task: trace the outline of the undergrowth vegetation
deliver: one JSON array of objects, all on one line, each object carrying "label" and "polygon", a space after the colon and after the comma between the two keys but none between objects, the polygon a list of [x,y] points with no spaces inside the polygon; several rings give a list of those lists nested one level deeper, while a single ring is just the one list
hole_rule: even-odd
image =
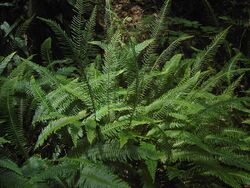
[{"label": "undergrowth vegetation", "polygon": [[[173,40],[163,51],[159,44],[166,16],[171,8],[171,0],[166,0],[158,17],[153,21],[149,38],[143,42],[134,37],[125,35],[121,23],[116,20],[109,1],[106,1],[105,30],[102,40],[95,40],[95,31],[97,7],[94,7],[89,18],[85,19],[85,10],[87,6],[84,0],[78,0],[74,7],[74,14],[71,25],[71,33],[66,32],[54,21],[40,17],[36,17],[53,32],[53,36],[46,39],[41,46],[42,63],[34,62],[34,55],[26,58],[16,52],[2,58],[0,65],[0,81],[1,85],[0,100],[0,172],[0,187],[168,187],[240,187],[250,184],[250,166],[249,153],[250,149],[249,124],[249,90],[240,90],[241,82],[250,69],[237,65],[242,55],[238,53],[221,68],[213,67],[217,51],[224,47],[229,27],[218,33],[206,48],[198,51],[191,57],[187,57],[178,50],[183,43],[195,37],[186,35]],[[53,43],[58,43],[64,56],[58,60],[52,53]]]}]

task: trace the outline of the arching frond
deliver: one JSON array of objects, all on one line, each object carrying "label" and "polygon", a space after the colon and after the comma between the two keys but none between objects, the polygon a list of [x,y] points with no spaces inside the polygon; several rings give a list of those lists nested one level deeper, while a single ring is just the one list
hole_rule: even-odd
[{"label": "arching frond", "polygon": [[215,37],[210,45],[197,56],[197,60],[195,62],[194,66],[194,70],[195,72],[200,69],[201,66],[212,61],[217,52],[218,48],[222,45],[226,38],[228,32],[230,28],[230,27],[220,33]]}]

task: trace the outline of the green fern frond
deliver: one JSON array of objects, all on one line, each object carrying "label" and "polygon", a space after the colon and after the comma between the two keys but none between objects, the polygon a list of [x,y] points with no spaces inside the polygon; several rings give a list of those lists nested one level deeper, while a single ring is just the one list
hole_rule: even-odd
[{"label": "green fern frond", "polygon": [[94,188],[97,187],[103,188],[116,187],[128,188],[129,187],[128,184],[123,181],[117,176],[110,172],[107,168],[103,168],[102,166],[97,165],[95,166],[87,166],[82,168],[80,173],[80,177],[79,186],[82,187]]},{"label": "green fern frond", "polygon": [[77,164],[79,165],[77,170],[81,171],[80,172],[80,176],[79,179],[77,183],[77,186],[82,187],[91,187],[89,188],[96,187],[129,187],[127,183],[124,181],[118,176],[114,174],[111,170],[101,163],[93,163],[93,162],[82,157],[78,157],[80,158],[63,158],[58,161],[60,161],[64,162],[66,164]]},{"label": "green fern frond", "polygon": [[88,107],[91,109],[93,109],[94,108],[92,102],[92,101],[88,93],[88,89],[86,84],[84,83],[78,83],[77,80],[75,80],[66,85],[64,85],[61,87],[63,91],[64,91],[75,97],[77,99],[81,101]]},{"label": "green fern frond", "polygon": [[129,160],[133,160],[146,159],[156,160],[162,157],[164,155],[160,152],[156,151],[156,150],[153,145],[145,143],[140,146],[132,145],[130,144],[124,145],[121,150],[120,143],[118,142],[109,142],[111,143],[99,144],[94,146],[87,150],[84,155],[88,158],[94,161],[117,161],[124,162]]},{"label": "green fern frond", "polygon": [[226,95],[233,95],[233,93],[235,90],[239,85],[244,75],[241,75],[241,76],[234,81],[234,82],[229,85],[223,93]]},{"label": "green fern frond", "polygon": [[205,172],[204,171],[204,175],[209,176],[214,176],[218,178],[222,181],[226,183],[226,184],[231,186],[235,188],[239,188],[242,187],[241,184],[243,182],[239,181],[239,178],[236,178],[236,176],[226,172],[225,170],[221,170],[221,169],[216,168],[214,169],[209,170]]},{"label": "green fern frond", "polygon": [[112,10],[111,6],[112,8],[111,2],[112,4],[112,0],[105,0],[105,14],[104,19],[106,32],[108,39],[111,35],[112,37],[114,27],[113,29],[112,25],[112,12],[111,8]]},{"label": "green fern frond", "polygon": [[66,126],[70,124],[80,123],[79,120],[86,116],[86,112],[84,111],[80,112],[75,116],[65,117],[64,117],[57,120],[53,121],[47,126],[45,128],[41,133],[38,138],[35,148],[37,148],[42,145],[47,138],[52,134]]},{"label": "green fern frond", "polygon": [[87,150],[85,154],[86,157],[94,161],[119,161],[123,162],[129,160],[135,160],[140,159],[140,157],[136,146],[123,147],[121,151],[119,142],[111,142],[113,143],[99,144],[94,146]]},{"label": "green fern frond", "polygon": [[150,39],[143,41],[143,42],[138,44],[135,46],[135,50],[136,54],[139,54],[151,44],[154,42],[154,39]]},{"label": "green fern frond", "polygon": [[59,177],[60,178],[64,178],[69,177],[76,172],[79,167],[79,165],[75,163],[67,163],[66,162],[56,165],[49,166],[48,168],[37,174],[31,177],[30,182],[40,182],[46,180],[55,180]]},{"label": "green fern frond", "polygon": [[228,83],[230,83],[232,78],[234,74],[233,74],[232,70],[236,70],[237,68],[237,64],[240,59],[242,56],[242,54],[241,53],[237,53],[234,57],[231,58],[229,62],[227,67],[226,68]]},{"label": "green fern frond", "polygon": [[[156,18],[152,26],[152,31],[149,38],[156,39],[159,37],[159,34],[161,31],[164,21],[165,18],[168,13],[172,0],[166,0],[161,10],[161,12],[159,16],[159,18]],[[155,39],[155,41],[150,44],[152,45],[149,45],[143,57],[143,61],[145,66],[145,72],[146,70],[147,72],[151,65],[152,67],[152,62],[154,62],[156,58],[157,41]]]},{"label": "green fern frond", "polygon": [[173,0],[166,0],[164,3],[164,5],[162,7],[159,18],[156,19],[154,24],[152,28],[153,28],[151,35],[151,38],[154,38],[158,37],[159,34],[162,28],[162,24],[164,23],[164,20],[169,11],[172,1]]},{"label": "green fern frond", "polygon": [[171,102],[172,101],[167,99],[175,98],[173,99],[178,99],[186,95],[189,91],[193,89],[193,88],[196,84],[200,76],[200,73],[197,73],[196,75],[188,80],[185,79],[179,83],[176,87],[170,90],[162,96],[146,107],[145,112],[148,113],[152,111],[159,110],[156,116],[162,117],[160,116],[168,114],[164,106],[168,106],[170,104],[167,102],[166,104],[165,100]]},{"label": "green fern frond", "polygon": [[8,64],[8,62],[9,64],[14,56],[15,56],[16,52],[14,52],[12,53],[3,59],[0,64],[0,75],[1,75]]},{"label": "green fern frond", "polygon": [[18,147],[19,151],[23,156],[27,158],[28,157],[28,153],[26,148],[27,144],[26,137],[25,139],[23,127],[22,128],[18,122],[18,121],[15,103],[15,100],[13,96],[13,89],[17,83],[17,80],[9,80],[8,82],[9,88],[5,91],[6,93],[6,109],[8,114],[8,118],[9,120],[8,125],[6,128],[8,135],[7,139],[11,141],[11,143],[16,145]]},{"label": "green fern frond", "polygon": [[51,92],[47,95],[47,99],[49,100],[55,110],[56,109],[59,113],[63,114],[68,113],[71,115],[74,115],[78,113],[80,108],[82,107],[82,103],[79,103],[74,96],[66,92],[60,87],[59,88]]},{"label": "green fern frond", "polygon": [[250,181],[250,178],[249,173],[248,173],[241,171],[236,171],[234,172],[229,172],[229,174],[233,176],[242,186],[242,184],[245,185],[249,185]]},{"label": "green fern frond", "polygon": [[101,132],[104,137],[111,138],[116,138],[121,134],[123,133],[123,130],[135,128],[139,126],[148,125],[154,125],[155,123],[159,123],[161,122],[150,118],[141,118],[134,117],[132,122],[130,124],[130,117],[128,116],[126,117],[120,117],[120,119],[119,120],[105,125],[106,126],[101,127]]},{"label": "green fern frond", "polygon": [[41,55],[43,60],[49,64],[47,65],[50,65],[52,61],[52,56],[51,45],[52,41],[50,37],[48,38],[42,43],[41,48]]},{"label": "green fern frond", "polygon": [[[215,69],[202,70],[204,65],[211,62],[225,39],[229,28],[220,33],[206,49],[197,53],[197,57],[188,59],[183,55],[175,52],[182,42],[188,40],[191,36],[181,37],[173,42],[161,53],[158,45],[160,35],[172,0],[166,0],[160,15],[156,20],[150,39],[138,44],[135,38],[123,34],[123,28],[112,19],[111,0],[106,0],[106,21],[107,37],[102,42],[94,40],[94,30],[98,12],[95,6],[88,21],[83,17],[88,13],[93,2],[86,0],[76,0],[70,38],[61,27],[51,20],[39,18],[50,27],[68,59],[53,60],[51,49],[51,38],[46,39],[41,47],[41,54],[47,68],[32,62],[32,56],[24,60],[14,53],[4,58],[0,66],[1,79],[0,106],[0,122],[1,126],[0,143],[1,156],[5,157],[9,155],[18,163],[5,159],[0,160],[0,186],[26,187],[126,187],[138,185],[151,186],[166,186],[165,182],[170,185],[184,187],[214,187],[225,186],[238,187],[249,184],[250,160],[249,162],[250,138],[245,124],[249,123],[248,119],[239,128],[235,125],[247,118],[249,97],[239,97],[234,95],[234,91],[243,80],[243,74],[250,69],[237,67],[238,54],[224,67],[216,73]],[[34,154],[26,141],[26,137],[30,139],[31,143],[42,127],[34,148],[38,160],[26,160],[30,154]],[[95,48],[91,44],[98,46],[102,52],[95,53]],[[164,181],[165,175],[169,176]]]},{"label": "green fern frond", "polygon": [[31,86],[31,90],[32,94],[37,101],[42,103],[42,105],[43,105],[51,112],[55,111],[54,110],[54,109],[48,100],[46,100],[46,95],[45,93],[41,88],[36,82],[33,76],[31,79],[30,86]]},{"label": "green fern frond", "polygon": [[227,165],[236,167],[240,169],[245,169],[246,171],[250,171],[250,162],[247,157],[243,156],[240,156],[231,152],[227,151],[219,151],[214,153],[218,155],[218,157],[219,161]]},{"label": "green fern frond", "polygon": [[21,169],[17,166],[17,164],[12,161],[8,159],[4,159],[0,160],[0,168],[2,168],[7,169],[14,172],[19,175],[22,175],[22,173]]},{"label": "green fern frond", "polygon": [[37,110],[38,111],[34,114],[32,122],[33,126],[34,125],[40,122],[44,122],[45,123],[52,120],[59,119],[64,117],[65,116],[57,112],[50,112],[49,114],[45,113],[47,114],[43,114]]},{"label": "green fern frond", "polygon": [[110,113],[118,112],[122,112],[131,110],[132,109],[123,103],[111,103],[107,105],[102,107],[96,111],[96,120],[99,121],[105,116],[109,114]]},{"label": "green fern frond", "polygon": [[52,72],[51,72],[45,67],[39,66],[41,65],[36,64],[31,61],[27,59],[22,59],[24,63],[26,63],[28,66],[33,67],[31,68],[40,74],[46,77],[48,81],[52,84],[54,84],[59,85],[59,81],[55,78],[57,77],[54,77]]},{"label": "green fern frond", "polygon": [[183,41],[185,41],[189,39],[193,38],[193,36],[184,36],[186,37],[181,37],[172,42],[167,48],[168,49],[165,49],[157,59],[152,67],[151,71],[158,68],[159,67],[164,63],[169,60],[170,56],[171,58],[172,56],[177,49]]},{"label": "green fern frond", "polygon": [[77,0],[75,6],[75,10],[76,14],[75,17],[74,15],[71,23],[71,27],[72,33],[71,31],[72,38],[72,42],[74,46],[74,47],[78,54],[77,55],[79,56],[81,52],[81,47],[84,39],[83,38],[83,33],[82,29],[84,24],[83,12],[84,14],[83,1],[81,0]]},{"label": "green fern frond", "polygon": [[95,6],[88,21],[85,26],[85,28],[83,32],[83,33],[84,40],[87,46],[88,42],[93,41],[93,37],[94,29],[96,24],[97,8],[96,6]]},{"label": "green fern frond", "polygon": [[201,66],[212,61],[214,57],[215,56],[218,49],[223,43],[225,41],[227,34],[229,31],[230,27],[220,33],[215,37],[210,45],[204,50],[199,54],[195,62],[194,67],[194,73],[196,73],[198,69],[199,70]]},{"label": "green fern frond", "polygon": [[247,133],[242,130],[235,128],[226,128],[224,129],[222,134],[230,137],[237,138],[241,138],[247,135]]}]

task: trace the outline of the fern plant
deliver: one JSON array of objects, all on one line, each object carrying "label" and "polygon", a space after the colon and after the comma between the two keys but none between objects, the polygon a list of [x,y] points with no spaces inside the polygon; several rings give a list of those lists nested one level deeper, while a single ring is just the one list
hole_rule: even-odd
[{"label": "fern plant", "polygon": [[[218,72],[211,68],[207,68],[206,64],[212,61],[217,51],[225,39],[229,28],[218,34],[209,46],[198,54],[195,58],[185,58],[183,54],[175,52],[182,42],[189,39],[193,36],[179,38],[159,54],[157,46],[161,31],[161,27],[172,1],[167,0],[162,9],[161,15],[154,23],[151,38],[143,42],[139,42],[134,38],[125,39],[112,21],[111,8],[108,0],[106,7],[107,11],[106,16],[107,35],[104,41],[94,41],[92,36],[96,11],[96,7],[84,30],[83,26],[83,19],[84,1],[78,0],[75,7],[77,13],[72,22],[72,37],[70,38],[55,22],[41,18],[55,33],[57,40],[65,52],[66,60],[54,61],[50,50],[51,46],[51,39],[47,39],[42,46],[42,53],[47,67],[40,66],[32,61],[32,57],[27,59],[20,58],[20,63],[12,72],[10,76],[4,77],[1,91],[9,113],[1,124],[6,125],[10,130],[1,135],[25,153],[25,146],[29,143],[20,142],[25,128],[16,124],[20,123],[13,119],[20,91],[26,93],[32,104],[33,111],[31,124],[33,130],[39,130],[39,135],[27,154],[25,163],[19,166],[5,155],[0,162],[0,167],[3,172],[0,176],[1,184],[5,186],[14,181],[12,187],[17,187],[21,185],[39,187],[161,187],[167,184],[178,187],[239,187],[250,183],[249,170],[250,163],[249,156],[249,133],[237,125],[237,113],[249,113],[248,104],[249,98],[235,96],[235,91],[247,69],[239,69],[231,63]],[[97,47],[100,52],[93,58],[91,52],[96,52]],[[9,144],[2,138],[1,144]],[[2,68],[8,64],[5,59]],[[31,157],[34,153],[41,157]],[[6,58],[12,59],[13,54]],[[78,72],[74,74],[71,68]],[[21,67],[25,67],[21,73]]]}]

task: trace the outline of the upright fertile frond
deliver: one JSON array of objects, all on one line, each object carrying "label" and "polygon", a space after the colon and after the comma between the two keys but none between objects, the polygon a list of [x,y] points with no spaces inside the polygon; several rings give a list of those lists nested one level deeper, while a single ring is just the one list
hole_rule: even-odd
[{"label": "upright fertile frond", "polygon": [[160,32],[166,16],[170,7],[172,0],[166,0],[162,8],[159,18],[156,18],[156,19],[152,26],[152,32],[150,36],[150,38],[155,39],[148,47],[146,50],[146,51],[143,56],[143,61],[145,69],[144,71],[150,71],[148,70],[152,68],[151,67],[156,58],[157,54],[156,55],[156,50],[158,46],[156,41],[157,37],[159,37]]},{"label": "upright fertile frond", "polygon": [[55,34],[59,44],[65,55],[70,58],[75,59],[74,54],[75,56],[74,48],[72,42],[72,41],[57,23],[51,20],[38,17],[38,19],[39,19],[48,25]]},{"label": "upright fertile frond", "polygon": [[[165,18],[167,14],[171,4],[172,0],[166,0],[162,8],[159,18],[157,18],[153,24],[152,28],[152,32],[150,36],[150,38],[157,39],[157,37],[159,37],[160,32],[162,28],[164,21]],[[157,44],[157,40],[155,40],[147,49],[143,57],[143,61],[145,69],[145,71],[149,71],[152,65],[156,58],[156,50],[158,45]]]},{"label": "upright fertile frond", "polygon": [[72,41],[74,45],[74,47],[78,54],[77,55],[79,56],[81,52],[81,47],[84,39],[83,36],[83,32],[84,20],[83,16],[84,10],[83,0],[78,0],[76,1],[75,10],[76,14],[75,17],[74,15],[71,23],[72,37]]},{"label": "upright fertile frond", "polygon": [[[126,84],[131,87],[131,84],[135,83],[135,86],[137,82],[138,84],[139,70],[139,64],[137,60],[138,60],[137,58],[140,52],[147,48],[154,40],[153,39],[149,39],[149,40],[143,42],[137,45],[136,45],[131,42],[128,50],[127,50],[123,53],[126,54],[125,60],[126,61],[119,66],[125,67],[124,77],[126,78]],[[136,90],[135,88],[134,92]],[[128,94],[130,94],[129,92]]]},{"label": "upright fertile frond", "polygon": [[111,23],[112,22],[111,5],[112,0],[105,0],[105,18],[104,16],[105,27],[108,37],[110,37],[113,29]]},{"label": "upright fertile frond", "polygon": [[110,104],[110,103],[112,99],[111,92],[114,86],[115,82],[114,77],[111,76],[112,72],[116,70],[119,64],[118,57],[118,47],[119,49],[118,42],[120,41],[120,37],[121,37],[119,32],[117,32],[112,38],[110,43],[105,50],[105,54],[104,55],[105,59],[105,63],[103,69],[104,74],[108,75],[107,76],[106,85],[105,84],[106,96],[106,104]]},{"label": "upright fertile frond", "polygon": [[159,18],[156,19],[154,25],[152,27],[153,30],[151,34],[151,38],[155,38],[158,37],[159,34],[162,28],[163,22],[164,24],[164,19],[166,18],[166,14],[167,15],[171,5],[172,0],[165,0],[165,2],[161,10]]},{"label": "upright fertile frond", "polygon": [[120,48],[119,44],[121,40],[121,35],[118,30],[112,37],[110,43],[106,46],[105,50],[105,54],[104,56],[106,65],[104,67],[104,73],[108,73],[108,71],[112,71],[109,69],[109,67],[113,69],[112,70],[116,70],[116,68],[119,64],[118,59],[118,49]]},{"label": "upright fertile frond", "polygon": [[84,39],[86,42],[86,43],[91,41],[93,40],[94,28],[96,24],[97,8],[97,6],[95,6],[92,12],[90,17],[85,26],[84,32],[83,35]]},{"label": "upright fertile frond", "polygon": [[222,45],[226,38],[228,32],[230,28],[231,27],[229,27],[217,35],[209,46],[199,54],[194,64],[194,73],[196,73],[198,69],[199,70],[202,65],[208,63],[212,61],[217,52],[218,48]]},{"label": "upright fertile frond", "polygon": [[[82,15],[83,17],[83,2],[84,1],[80,0],[76,3],[77,14],[78,15],[73,18],[72,24],[73,36],[73,40],[75,45],[76,51],[77,49],[78,54],[76,54],[77,58],[77,63],[80,64],[81,62],[81,67],[85,67],[86,69],[86,58],[90,55],[88,54],[89,50],[89,46],[88,42],[91,42],[88,40],[92,40],[93,30],[95,25],[97,10],[97,8],[95,7],[88,22],[87,22],[84,31],[82,27],[83,21]],[[84,82],[85,82],[88,94],[91,100],[92,106],[95,112],[96,109],[95,100],[95,99],[92,88],[89,82],[89,79],[85,70],[80,70],[84,72],[82,74]]]},{"label": "upright fertile frond", "polygon": [[89,42],[93,41],[94,37],[96,21],[97,11],[97,7],[95,6],[92,12],[90,17],[85,26],[85,29],[83,31],[83,41],[84,41],[81,47],[81,59],[84,61],[87,57],[91,56],[93,49]]}]

